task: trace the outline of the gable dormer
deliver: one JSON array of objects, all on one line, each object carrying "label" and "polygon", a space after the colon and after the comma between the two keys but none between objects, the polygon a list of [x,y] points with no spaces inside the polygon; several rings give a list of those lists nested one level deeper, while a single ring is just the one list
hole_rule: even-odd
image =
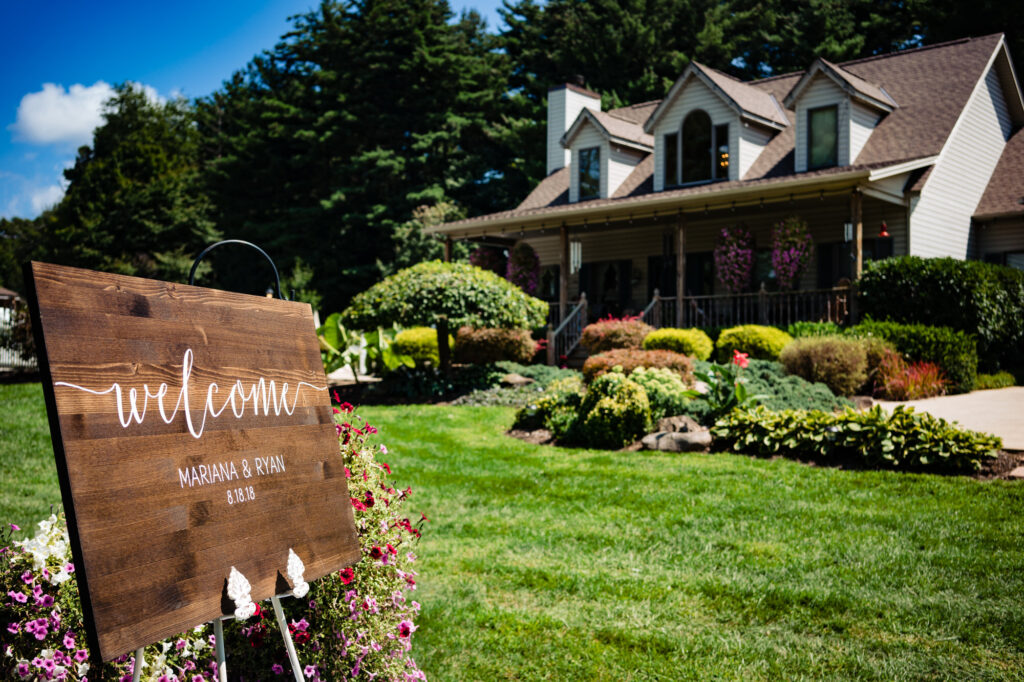
[{"label": "gable dormer", "polygon": [[845,166],[853,164],[874,129],[885,115],[897,108],[897,104],[882,87],[865,80],[819,57],[794,86],[783,102],[796,113],[795,169],[800,172],[835,166]]},{"label": "gable dormer", "polygon": [[562,145],[571,153],[569,202],[600,198],[608,198],[614,193],[645,156],[653,151],[653,140],[635,123],[616,116],[611,112],[603,112],[583,109],[562,139]]}]

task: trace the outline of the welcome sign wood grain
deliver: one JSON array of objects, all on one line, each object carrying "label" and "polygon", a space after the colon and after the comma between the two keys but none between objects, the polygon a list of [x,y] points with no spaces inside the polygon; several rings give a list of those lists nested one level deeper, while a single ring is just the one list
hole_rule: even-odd
[{"label": "welcome sign wood grain", "polygon": [[289,547],[304,561],[308,581],[357,562],[360,552],[310,306],[304,304],[32,262],[25,269],[59,479],[91,647],[105,661],[233,611],[225,598],[226,579],[233,565],[251,581],[253,599],[263,599],[289,589],[284,577]]}]

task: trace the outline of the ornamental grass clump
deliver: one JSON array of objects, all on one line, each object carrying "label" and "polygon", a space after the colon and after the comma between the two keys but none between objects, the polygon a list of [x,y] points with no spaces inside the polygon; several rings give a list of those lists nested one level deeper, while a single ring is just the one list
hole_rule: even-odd
[{"label": "ornamental grass clump", "polygon": [[787,373],[798,376],[812,383],[817,382],[824,383],[835,395],[850,396],[858,392],[868,379],[867,353],[864,344],[858,339],[841,336],[813,336],[796,339],[784,348],[779,359]]},{"label": "ornamental grass clump", "polygon": [[630,317],[619,319],[609,317],[588,325],[583,329],[580,342],[591,354],[616,349],[640,349],[645,339],[655,329],[636,317]]},{"label": "ornamental grass clump", "polygon": [[[410,654],[420,606],[410,595],[416,589],[415,548],[426,516],[410,521],[403,508],[413,490],[394,487],[390,466],[377,458],[388,454],[385,445],[373,445],[367,440],[377,429],[354,416],[350,404],[334,408],[340,447],[339,462],[347,479],[363,559],[359,563],[311,582],[307,596],[281,600],[302,669],[298,673],[311,682],[357,678],[402,681],[427,679]],[[90,659],[65,521],[55,515],[39,523],[39,532],[31,539],[12,543],[9,529],[0,538],[4,560],[0,562],[0,584],[8,599],[0,603],[0,651],[0,680],[63,680],[74,682],[89,680],[131,680],[135,657],[127,654],[98,668]],[[263,602],[250,619],[224,623],[230,679],[251,680],[288,679],[293,675],[271,606]],[[176,637],[146,647],[142,679],[151,682],[217,680],[213,629],[204,624]],[[331,519],[314,519],[311,523],[325,523]]]},{"label": "ornamental grass clump", "polygon": [[920,362],[907,363],[897,352],[891,351],[884,355],[877,372],[876,379],[875,395],[884,399],[901,401],[921,399],[944,395],[949,382],[945,379],[940,367],[936,363]]},{"label": "ornamental grass clump", "polygon": [[699,360],[706,360],[710,358],[714,348],[711,338],[703,331],[697,328],[686,329],[662,328],[651,332],[643,339],[643,350],[669,350],[689,356]]}]

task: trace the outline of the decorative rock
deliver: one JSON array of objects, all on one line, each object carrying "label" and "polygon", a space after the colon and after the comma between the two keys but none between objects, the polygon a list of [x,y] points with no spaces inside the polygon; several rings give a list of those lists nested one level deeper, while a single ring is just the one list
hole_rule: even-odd
[{"label": "decorative rock", "polygon": [[684,415],[679,416],[666,417],[658,421],[658,430],[661,431],[685,433],[688,432],[695,432],[704,430],[702,426],[691,417]]},{"label": "decorative rock", "polygon": [[533,379],[514,373],[510,373],[502,377],[500,381],[501,385],[508,386],[522,386],[534,383]]},{"label": "decorative rock", "polygon": [[1006,476],[1011,479],[1024,479],[1024,466],[1019,466],[1011,470]]},{"label": "decorative rock", "polygon": [[874,403],[871,396],[854,396],[850,398],[857,410],[870,410]]},{"label": "decorative rock", "polygon": [[710,433],[706,430],[690,432],[681,432],[661,431],[649,434],[642,439],[644,447],[651,450],[674,452],[684,452],[707,451],[711,444],[712,440]]}]

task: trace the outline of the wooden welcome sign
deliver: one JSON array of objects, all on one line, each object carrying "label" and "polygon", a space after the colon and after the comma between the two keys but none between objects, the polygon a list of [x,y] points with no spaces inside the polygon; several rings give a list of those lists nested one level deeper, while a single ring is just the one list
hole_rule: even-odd
[{"label": "wooden welcome sign", "polygon": [[233,565],[249,579],[255,601],[290,589],[284,577],[290,547],[305,562],[307,582],[358,561],[360,552],[310,305],[32,262],[25,271],[59,477],[91,648],[105,661],[233,611],[225,597],[226,579]]}]

